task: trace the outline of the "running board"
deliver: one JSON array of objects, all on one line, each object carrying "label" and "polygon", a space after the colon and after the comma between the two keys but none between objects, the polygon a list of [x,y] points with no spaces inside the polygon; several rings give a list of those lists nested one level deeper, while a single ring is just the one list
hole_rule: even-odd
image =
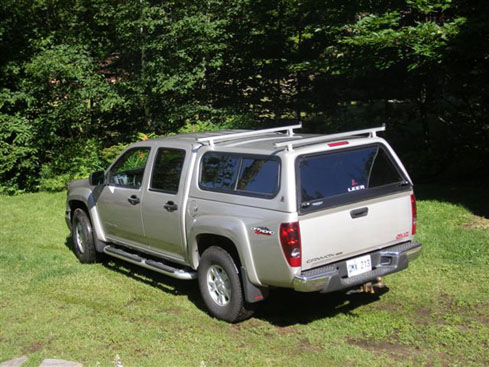
[{"label": "running board", "polygon": [[139,255],[125,251],[125,250],[108,245],[104,247],[103,251],[106,254],[145,268],[167,275],[174,278],[185,280],[197,279],[197,272],[190,269],[186,270],[179,268],[174,267],[164,263],[145,258]]}]

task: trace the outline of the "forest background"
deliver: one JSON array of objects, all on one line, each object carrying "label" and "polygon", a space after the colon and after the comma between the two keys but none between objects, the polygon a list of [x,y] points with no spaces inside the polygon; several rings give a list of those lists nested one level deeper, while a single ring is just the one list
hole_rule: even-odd
[{"label": "forest background", "polygon": [[254,128],[279,126],[303,121],[304,131],[326,133],[387,124],[386,136],[398,152],[416,181],[445,180],[488,177],[489,129],[487,118],[489,70],[489,2],[480,0],[407,0],[403,1],[293,0],[125,0],[0,0],[0,193],[14,194],[29,191],[64,189],[69,181],[106,167],[129,142],[173,133],[230,128]]}]

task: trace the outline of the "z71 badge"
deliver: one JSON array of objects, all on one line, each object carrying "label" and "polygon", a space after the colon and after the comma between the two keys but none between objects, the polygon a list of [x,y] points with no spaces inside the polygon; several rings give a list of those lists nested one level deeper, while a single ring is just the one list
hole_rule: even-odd
[{"label": "z71 badge", "polygon": [[252,230],[256,233],[254,234],[261,235],[270,236],[275,233],[274,232],[270,230],[266,227],[253,227]]}]

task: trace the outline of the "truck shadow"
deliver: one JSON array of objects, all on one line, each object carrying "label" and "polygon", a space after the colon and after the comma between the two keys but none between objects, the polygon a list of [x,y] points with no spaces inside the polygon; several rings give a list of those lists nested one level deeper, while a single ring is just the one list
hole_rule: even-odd
[{"label": "truck shadow", "polygon": [[[307,324],[316,320],[335,316],[339,314],[345,314],[352,315],[352,311],[359,307],[378,301],[381,295],[387,293],[389,288],[385,287],[374,294],[364,293],[347,294],[339,292],[329,294],[309,293],[300,293],[286,289],[274,289],[267,300],[257,304],[256,311],[252,318],[259,319],[278,327],[292,326],[298,324]],[[197,281],[178,280],[126,262],[115,258],[106,257],[102,262],[103,267],[158,289],[166,293],[177,296],[185,296],[201,311],[208,314],[207,309],[201,298]]]},{"label": "truck shadow", "polygon": [[336,315],[341,314],[356,316],[352,311],[359,307],[364,306],[373,302],[379,301],[381,296],[389,291],[388,287],[384,287],[373,294],[367,293],[359,293],[347,294],[343,292],[336,292],[327,294],[313,293],[301,293],[286,289],[276,289],[271,292],[269,298],[263,302],[257,310],[254,317],[270,323],[278,327],[283,327],[292,326],[298,324],[307,324],[320,319],[335,317]]},{"label": "truck shadow", "polygon": [[[131,278],[135,280],[155,288],[169,294],[178,296],[180,295],[187,296],[190,301],[203,311],[206,311],[205,304],[201,301],[198,286],[195,281],[180,280],[159,273],[113,257],[108,256],[104,254],[100,254],[100,258],[99,263],[106,268],[112,271]],[[73,252],[73,242],[71,236],[67,236],[65,243],[65,246]],[[72,255],[76,257],[74,253]]]},{"label": "truck shadow", "polygon": [[[364,293],[349,294],[338,292],[328,294],[310,293],[301,293],[286,289],[273,289],[268,299],[257,304],[256,311],[252,318],[259,319],[278,327],[285,327],[300,324],[307,324],[316,320],[335,316],[339,314],[345,314],[352,315],[352,311],[357,308],[379,300],[380,296],[389,291],[387,286],[374,294]],[[207,309],[201,298],[199,289],[196,281],[179,280],[138,266],[119,259],[101,254],[100,264],[110,270],[155,288],[168,294],[179,296],[186,296],[201,312],[208,313]],[[66,247],[73,251],[73,243],[71,237],[67,237],[65,243]]]}]

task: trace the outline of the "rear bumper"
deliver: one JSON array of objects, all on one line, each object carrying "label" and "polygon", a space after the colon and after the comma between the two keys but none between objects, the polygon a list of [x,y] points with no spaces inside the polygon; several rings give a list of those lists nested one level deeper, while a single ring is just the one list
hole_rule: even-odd
[{"label": "rear bumper", "polygon": [[346,260],[302,272],[300,275],[295,277],[293,283],[293,287],[296,291],[305,292],[312,292],[317,291],[324,293],[350,288],[374,280],[378,277],[400,271],[408,267],[409,262],[415,260],[419,255],[422,247],[420,243],[406,242],[390,247],[369,253],[371,257],[372,270],[366,273],[351,277],[347,277]]}]

